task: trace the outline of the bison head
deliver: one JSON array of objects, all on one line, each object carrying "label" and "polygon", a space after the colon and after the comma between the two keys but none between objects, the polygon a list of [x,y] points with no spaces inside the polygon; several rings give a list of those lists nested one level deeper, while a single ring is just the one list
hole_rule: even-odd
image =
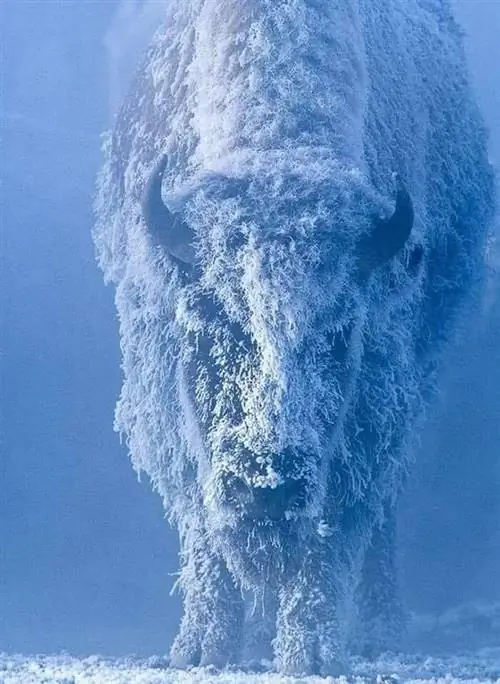
[{"label": "bison head", "polygon": [[321,520],[325,490],[334,470],[331,465],[362,358],[364,316],[366,312],[364,293],[369,286],[371,273],[401,253],[410,236],[414,217],[411,197],[398,179],[395,206],[390,218],[380,219],[381,204],[359,174],[349,169],[335,169],[335,184],[326,172],[312,180],[288,169],[279,174],[213,175],[201,180],[177,213],[168,209],[162,198],[162,180],[169,161],[163,156],[146,183],[142,212],[150,237],[177,263],[179,283],[176,316],[179,331],[179,384],[184,416],[178,417],[189,438],[200,494],[210,525],[218,530],[295,525],[302,520]]}]

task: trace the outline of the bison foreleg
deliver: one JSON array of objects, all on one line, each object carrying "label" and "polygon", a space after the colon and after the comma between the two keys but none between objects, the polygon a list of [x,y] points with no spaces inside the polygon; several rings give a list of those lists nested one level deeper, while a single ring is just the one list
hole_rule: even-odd
[{"label": "bison foreleg", "polygon": [[266,584],[247,597],[246,606],[245,636],[244,643],[244,661],[252,667],[260,667],[263,660],[272,662],[273,656],[272,642],[276,632],[277,590],[275,585],[270,586]]},{"label": "bison foreleg", "polygon": [[170,666],[176,668],[185,669],[191,666],[196,666],[200,664],[201,658],[201,643],[204,626],[202,620],[202,611],[199,606],[197,598],[190,592],[186,592],[184,598],[183,615],[178,633],[170,650]]},{"label": "bison foreleg", "polygon": [[218,667],[223,667],[230,663],[238,663],[241,654],[244,613],[244,606],[240,590],[235,583],[225,564],[221,559],[213,559],[213,564],[210,571],[210,580],[207,584],[207,595],[212,597],[209,607],[210,613],[206,630],[203,636],[201,647],[201,666],[212,665]]},{"label": "bison foreleg", "polygon": [[182,552],[183,565],[180,584],[184,594],[184,613],[179,632],[172,646],[170,655],[172,667],[185,668],[192,665],[213,665],[219,668],[238,661],[241,645],[243,618],[243,602],[240,592],[222,559],[210,546],[204,532],[197,529],[197,533],[189,534],[184,541]]},{"label": "bison foreleg", "polygon": [[283,587],[280,593],[280,602],[277,619],[277,634],[274,644],[280,672],[297,675],[317,674],[328,675],[339,675],[345,671],[345,661],[342,635],[339,628],[338,611],[341,598],[338,585],[335,580],[338,568],[332,567],[336,562],[335,556],[330,554],[328,542],[319,542],[317,551],[308,551],[301,567]]}]

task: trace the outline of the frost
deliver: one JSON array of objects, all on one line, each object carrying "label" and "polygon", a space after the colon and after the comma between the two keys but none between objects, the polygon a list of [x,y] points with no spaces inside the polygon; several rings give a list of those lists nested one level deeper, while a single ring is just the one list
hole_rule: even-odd
[{"label": "frost", "polygon": [[385,656],[373,663],[361,661],[353,662],[350,675],[337,677],[292,677],[270,672],[250,673],[235,669],[217,672],[212,668],[195,668],[185,672],[169,669],[161,660],[130,657],[116,660],[95,656],[90,659],[79,659],[68,655],[60,656],[28,656],[0,654],[0,683],[5,684],[376,684],[461,684],[494,684],[500,682],[500,649],[490,649],[473,654],[444,658],[426,658],[422,656]]},{"label": "frost", "polygon": [[[283,672],[341,671],[349,640],[380,651],[396,638],[404,621],[397,597],[394,562],[394,507],[409,470],[420,419],[435,389],[441,349],[452,339],[463,303],[480,292],[486,275],[485,252],[493,210],[493,183],[482,122],[468,86],[461,36],[445,0],[346,0],[342,3],[319,0],[172,0],[119,114],[114,131],[104,139],[104,165],[99,176],[94,237],[99,263],[107,279],[115,284],[125,379],[116,412],[116,429],[125,436],[135,470],[146,473],[163,500],[168,518],[179,528],[182,567],[178,585],[184,595],[185,613],[171,655],[176,666],[238,662],[241,649],[257,633],[256,656],[277,656]],[[165,203],[194,238],[196,262],[193,268],[172,258],[165,235],[149,235],[140,210],[144,186],[160,154],[169,157],[162,190]],[[373,237],[374,221],[390,217],[399,183],[408,189],[415,209],[415,224],[405,248],[377,269],[367,265],[359,247]],[[261,605],[255,630],[248,606]]]}]

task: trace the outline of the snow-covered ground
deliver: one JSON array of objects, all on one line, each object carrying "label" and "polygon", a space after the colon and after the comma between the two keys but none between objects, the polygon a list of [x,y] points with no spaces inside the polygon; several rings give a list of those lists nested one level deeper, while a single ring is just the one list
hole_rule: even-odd
[{"label": "snow-covered ground", "polygon": [[349,676],[337,678],[329,677],[289,677],[270,672],[252,673],[230,670],[221,673],[214,670],[201,668],[185,671],[169,670],[167,658],[161,656],[149,658],[128,657],[115,659],[99,656],[77,658],[67,654],[48,656],[37,655],[33,656],[0,654],[0,684],[411,684],[447,684],[464,683],[475,684],[500,683],[500,604],[485,604],[478,602],[463,605],[436,616],[414,616],[409,626],[407,655],[386,655],[373,662],[360,659],[352,659]]},{"label": "snow-covered ground", "polygon": [[500,683],[500,648],[487,649],[466,655],[449,657],[398,656],[384,657],[374,663],[363,661],[353,661],[351,674],[347,677],[334,678],[310,677],[304,678],[288,677],[272,673],[252,674],[235,671],[216,673],[207,669],[195,669],[188,672],[169,670],[161,658],[142,659],[134,658],[111,659],[95,656],[83,659],[78,659],[68,655],[50,656],[28,656],[0,654],[0,684],[321,684],[403,684],[416,683],[450,684],[466,682],[473,684]]}]

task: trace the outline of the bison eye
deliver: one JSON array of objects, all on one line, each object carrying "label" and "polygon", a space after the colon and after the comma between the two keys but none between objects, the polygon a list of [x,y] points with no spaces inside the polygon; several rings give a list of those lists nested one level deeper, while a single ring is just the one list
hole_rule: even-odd
[{"label": "bison eye", "polygon": [[420,244],[415,245],[411,251],[408,258],[408,266],[409,272],[416,275],[422,263],[424,255],[424,250],[423,245],[419,243]]}]

